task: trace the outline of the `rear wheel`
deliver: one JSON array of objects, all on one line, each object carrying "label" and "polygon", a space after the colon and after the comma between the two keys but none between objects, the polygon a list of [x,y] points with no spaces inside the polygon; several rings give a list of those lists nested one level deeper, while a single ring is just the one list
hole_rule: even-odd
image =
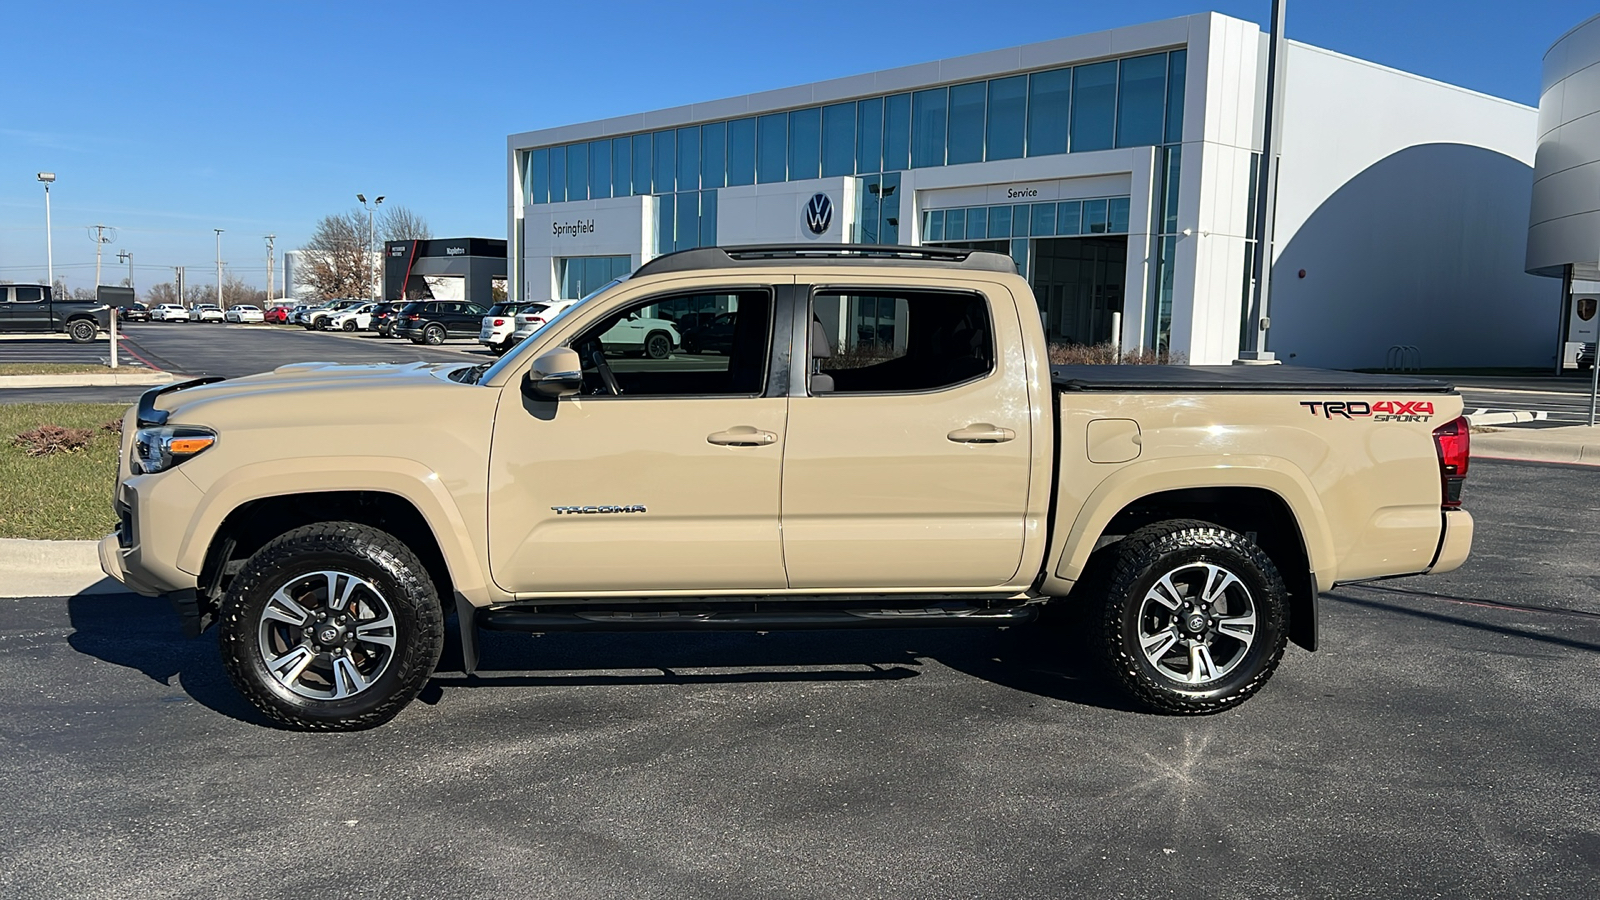
[{"label": "rear wheel", "polygon": [[84,319],[77,319],[68,323],[67,330],[70,340],[74,343],[88,343],[94,340],[99,329],[95,322]]},{"label": "rear wheel", "polygon": [[349,522],[330,522],[301,527],[270,541],[251,557],[234,580],[223,603],[219,627],[222,655],[228,676],[245,697],[263,713],[287,727],[309,730],[360,730],[389,721],[419,693],[439,661],[443,642],[442,610],[435,587],[417,557],[394,536],[370,527]]},{"label": "rear wheel", "polygon": [[1240,534],[1213,524],[1194,520],[1173,520],[1141,528],[1121,541],[1105,582],[1106,602],[1101,619],[1101,647],[1111,672],[1135,701],[1152,711],[1173,714],[1207,714],[1237,706],[1264,685],[1276,668],[1285,647],[1288,617],[1287,590],[1274,564],[1259,547]]},{"label": "rear wheel", "polygon": [[446,336],[446,332],[444,328],[437,324],[430,324],[422,331],[422,342],[431,345],[439,345],[445,342]]}]

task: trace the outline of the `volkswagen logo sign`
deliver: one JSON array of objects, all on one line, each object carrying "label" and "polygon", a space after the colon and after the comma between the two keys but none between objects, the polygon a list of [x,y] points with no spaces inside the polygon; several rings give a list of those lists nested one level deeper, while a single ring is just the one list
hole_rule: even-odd
[{"label": "volkswagen logo sign", "polygon": [[806,225],[812,234],[821,235],[827,232],[830,226],[833,215],[833,204],[827,194],[819,192],[811,197],[804,207],[804,216]]}]

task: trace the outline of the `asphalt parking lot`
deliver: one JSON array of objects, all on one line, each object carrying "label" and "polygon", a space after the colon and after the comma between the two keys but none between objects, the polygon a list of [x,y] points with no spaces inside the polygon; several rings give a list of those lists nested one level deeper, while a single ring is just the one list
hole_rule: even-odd
[{"label": "asphalt parking lot", "polygon": [[0,821],[0,895],[25,897],[327,896],[773,898],[850,897],[1591,897],[1600,895],[1600,765],[1596,765],[1600,645],[1600,505],[1592,469],[1474,461],[1466,497],[1479,525],[1474,557],[1458,573],[1342,588],[1323,599],[1322,651],[1289,650],[1274,681],[1237,711],[1184,720],[1131,713],[1100,685],[1068,634],[1041,629],[639,636],[487,634],[479,678],[445,670],[399,719],[373,732],[339,735],[294,734],[266,727],[226,684],[212,636],[187,642],[163,602],[122,595],[0,601],[1,787],[10,809]]},{"label": "asphalt parking lot", "polygon": [[[133,363],[144,362],[158,369],[192,376],[215,375],[232,378],[267,371],[288,363],[318,361],[353,364],[423,362],[486,362],[495,357],[475,340],[455,339],[439,347],[420,346],[405,340],[378,337],[375,333],[344,334],[260,325],[177,323],[130,323],[124,326],[123,358]],[[146,387],[122,387],[7,389],[0,393],[0,402],[135,402]],[[12,342],[0,347],[0,358],[10,361],[63,362],[94,362],[82,348],[96,348],[100,358],[109,354],[109,344],[104,338],[92,344],[74,345],[62,338],[41,338],[28,342],[35,357],[12,357]]]}]

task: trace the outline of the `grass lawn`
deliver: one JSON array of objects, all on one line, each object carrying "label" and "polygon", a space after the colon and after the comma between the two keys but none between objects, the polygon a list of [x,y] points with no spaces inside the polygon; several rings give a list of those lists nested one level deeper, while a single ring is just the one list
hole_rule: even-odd
[{"label": "grass lawn", "polygon": [[82,363],[30,363],[0,363],[0,376],[78,374],[90,373],[95,374],[105,374],[111,371],[108,366]]},{"label": "grass lawn", "polygon": [[[112,530],[116,521],[111,507],[120,436],[100,429],[105,422],[121,418],[128,405],[122,404],[58,403],[0,405],[0,538],[59,539],[99,539]],[[90,429],[95,435],[87,450],[32,458],[12,442],[16,435],[42,425]]]}]

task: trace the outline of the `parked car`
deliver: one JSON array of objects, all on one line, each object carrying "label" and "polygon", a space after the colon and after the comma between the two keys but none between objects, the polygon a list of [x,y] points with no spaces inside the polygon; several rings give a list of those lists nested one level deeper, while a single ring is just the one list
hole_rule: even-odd
[{"label": "parked car", "polygon": [[264,311],[263,316],[263,322],[270,324],[286,324],[292,308],[285,306],[274,306]]},{"label": "parked car", "polygon": [[486,309],[478,304],[461,301],[428,300],[409,303],[400,312],[393,328],[393,336],[410,339],[415,343],[437,345],[449,338],[474,338],[479,334]]},{"label": "parked car", "polygon": [[[553,304],[549,302],[503,302],[492,305],[483,318],[478,338],[479,342],[489,347],[497,353],[505,353],[517,341],[513,336],[523,321],[531,323],[536,319],[541,324],[553,316],[555,312],[546,313]],[[571,303],[565,301],[553,301],[564,308]]]},{"label": "parked car", "polygon": [[[714,316],[693,330],[685,330],[682,335],[682,347],[686,353],[699,354],[706,352],[731,353],[734,342],[736,317],[733,313],[722,313]],[[705,314],[694,314],[701,317]]]},{"label": "parked car", "polygon": [[151,318],[150,308],[143,304],[136,303],[120,309],[120,320],[126,322],[149,322]]},{"label": "parked car", "polygon": [[350,332],[370,330],[373,311],[379,304],[372,302],[368,302],[331,315],[324,320],[324,329],[329,330],[336,330]]},{"label": "parked car", "polygon": [[292,307],[288,315],[287,320],[288,324],[302,325],[304,320],[304,315],[311,310],[317,308],[317,305],[309,304],[298,304]]},{"label": "parked car", "polygon": [[260,308],[253,305],[237,305],[226,310],[224,314],[225,321],[232,323],[251,324],[259,324],[265,321],[264,313]]},{"label": "parked car", "polygon": [[519,313],[516,317],[516,327],[511,337],[510,345],[514,346],[541,328],[551,320],[569,308],[583,302],[582,300],[562,300],[549,303],[544,310],[534,313]]},{"label": "parked car", "polygon": [[151,310],[151,320],[165,322],[190,322],[190,313],[189,309],[179,304],[160,304]]},{"label": "parked car", "polygon": [[372,312],[372,329],[381,337],[390,337],[395,315],[405,304],[398,302],[385,302],[379,304]]},{"label": "parked car", "polygon": [[202,304],[195,307],[191,315],[193,321],[203,323],[210,322],[221,323],[226,321],[224,312],[220,307],[213,304]]},{"label": "parked car", "polygon": [[[446,613],[458,615],[459,664],[469,675],[479,664],[479,628],[537,633],[686,631],[1021,626],[1054,606],[1089,630],[1080,645],[1133,705],[1152,712],[1202,716],[1240,705],[1269,681],[1289,642],[1318,649],[1318,596],[1342,583],[1456,570],[1469,557],[1474,521],[1461,502],[1471,454],[1462,396],[1444,381],[1277,366],[1052,366],[1034,294],[1005,254],[918,246],[889,259],[882,248],[833,247],[838,265],[809,244],[750,252],[707,247],[654,258],[625,282],[570,309],[492,366],[294,365],[236,380],[208,378],[151,388],[125,418],[129,451],[118,456],[115,530],[98,545],[101,567],[136,593],[170,597],[191,636],[216,623],[222,668],[243,699],[280,725],[318,731],[370,729],[392,718],[426,687],[444,649]],[[685,295],[737,298],[742,327],[724,367],[626,359],[603,343],[617,324]],[[854,303],[890,297],[902,308],[894,351],[866,364],[823,323],[847,322]],[[1323,692],[1349,689],[1349,672],[1329,664],[1304,668],[1278,699],[1311,715]],[[1410,673],[1411,661],[1367,659],[1365,665]],[[1356,629],[1326,629],[1320,640],[1362,640]],[[194,651],[166,641],[166,659]]]},{"label": "parked car", "polygon": [[51,286],[39,284],[0,285],[0,333],[66,333],[74,343],[92,342],[100,330],[110,330],[110,306],[96,301],[55,300]]},{"label": "parked car", "polygon": [[320,330],[326,327],[327,321],[332,315],[357,306],[365,302],[359,299],[342,299],[329,302],[320,307],[313,308],[302,314],[301,325],[308,330]]},{"label": "parked car", "polygon": [[1576,364],[1579,372],[1588,372],[1595,366],[1597,344],[1593,341],[1582,345],[1579,349],[1576,356]]}]

